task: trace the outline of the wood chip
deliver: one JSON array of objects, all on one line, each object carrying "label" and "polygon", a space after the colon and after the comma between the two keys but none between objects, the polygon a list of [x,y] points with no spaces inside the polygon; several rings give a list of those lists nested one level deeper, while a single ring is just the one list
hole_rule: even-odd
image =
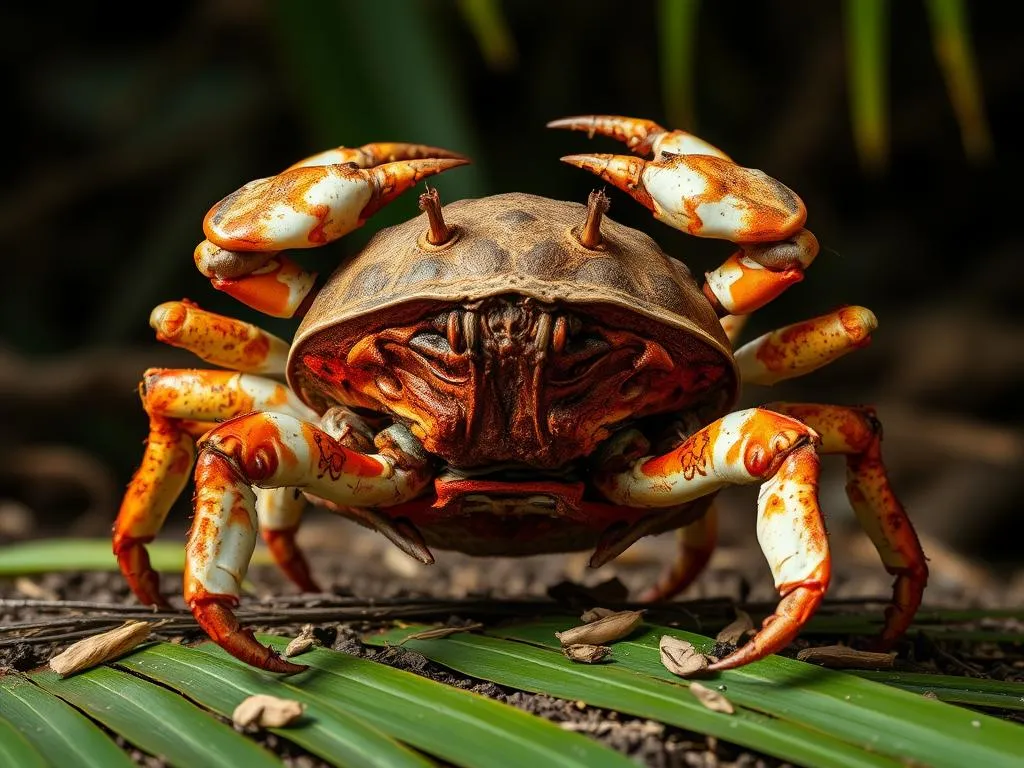
[{"label": "wood chip", "polygon": [[885,653],[861,651],[840,645],[807,648],[800,651],[797,655],[798,660],[819,664],[826,667],[839,669],[846,668],[860,668],[889,669],[893,667],[896,656],[896,652]]},{"label": "wood chip", "polygon": [[737,608],[736,612],[737,618],[721,630],[716,636],[716,641],[729,644],[738,645],[747,634],[754,631],[753,622],[749,614]]},{"label": "wood chip", "polygon": [[52,590],[46,588],[26,577],[17,577],[14,583],[15,589],[21,594],[30,599],[41,600],[55,601],[60,599],[58,595]]},{"label": "wood chip", "polygon": [[579,619],[585,623],[590,623],[606,617],[615,613],[615,610],[599,607],[595,607],[583,613]]},{"label": "wood chip", "polygon": [[641,622],[644,610],[616,612],[586,624],[561,632],[554,633],[563,646],[581,644],[604,645],[627,636],[633,632]]},{"label": "wood chip", "polygon": [[484,624],[477,622],[472,623],[460,626],[447,626],[434,628],[414,633],[407,636],[397,644],[402,645],[411,640],[423,640],[444,638],[454,634],[476,630],[483,628]]},{"label": "wood chip", "polygon": [[264,728],[274,728],[286,726],[298,719],[304,713],[305,705],[297,701],[261,694],[248,697],[235,708],[232,714],[232,720],[237,726],[244,727],[254,725]]},{"label": "wood chip", "polygon": [[708,667],[708,662],[705,656],[697,651],[692,643],[669,636],[662,636],[659,643],[659,651],[662,664],[672,673],[681,677],[687,678],[705,671]]},{"label": "wood chip", "polygon": [[707,687],[698,682],[694,682],[690,684],[689,689],[703,706],[713,711],[728,714],[733,714],[735,710],[732,704],[723,694],[716,690]]},{"label": "wood chip", "polygon": [[563,652],[566,657],[573,661],[583,663],[595,663],[602,660],[612,653],[612,649],[606,646],[589,644],[574,644],[562,647]]},{"label": "wood chip", "polygon": [[151,624],[143,621],[130,621],[112,630],[87,638],[75,643],[62,652],[49,660],[49,667],[62,678],[86,670],[123,655],[147,639],[151,630]]},{"label": "wood chip", "polygon": [[309,650],[313,647],[320,644],[314,635],[314,626],[311,624],[307,624],[302,627],[299,635],[289,642],[282,654],[285,657],[291,657],[299,655]]}]

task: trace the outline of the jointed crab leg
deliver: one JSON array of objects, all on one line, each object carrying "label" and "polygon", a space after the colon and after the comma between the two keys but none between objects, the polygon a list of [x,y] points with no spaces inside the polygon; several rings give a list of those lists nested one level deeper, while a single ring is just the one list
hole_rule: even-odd
[{"label": "jointed crab leg", "polygon": [[728,485],[762,483],[758,501],[758,540],[772,570],[782,601],[754,638],[745,646],[710,667],[716,670],[733,668],[774,653],[789,643],[818,607],[830,578],[830,558],[826,533],[817,498],[819,462],[813,443],[818,439],[813,430],[797,420],[763,409],[751,409],[727,415],[692,435],[677,448],[659,457],[638,457],[646,448],[646,441],[635,431],[622,434],[610,442],[595,475],[595,485],[614,503],[636,507],[668,507],[697,498]]},{"label": "jointed crab leg", "polygon": [[882,428],[873,408],[814,404],[773,403],[768,407],[796,418],[807,424],[821,435],[820,453],[847,455],[847,493],[858,520],[869,536],[889,573],[895,575],[892,603],[886,612],[886,621],[880,637],[881,645],[890,645],[906,631],[919,607],[928,576],[927,563],[912,523],[890,485],[881,454]]},{"label": "jointed crab leg", "polygon": [[680,593],[696,580],[709,563],[717,542],[718,524],[718,513],[713,501],[703,516],[676,532],[678,552],[672,564],[659,578],[656,584],[640,595],[640,601],[651,601],[666,600]]},{"label": "jointed crab leg", "polygon": [[557,119],[546,124],[550,128],[560,128],[587,132],[591,137],[596,134],[610,137],[625,143],[631,151],[639,155],[654,154],[655,159],[660,159],[666,154],[702,154],[730,160],[728,156],[718,148],[696,136],[681,130],[670,131],[650,120],[613,115],[588,115]]},{"label": "jointed crab leg", "polygon": [[309,503],[307,498],[300,489],[287,487],[268,489],[259,489],[256,494],[256,509],[261,535],[274,560],[294,584],[304,592],[318,592],[322,591],[312,575],[306,558],[295,542],[302,514]]},{"label": "jointed crab leg", "polygon": [[870,343],[870,335],[877,327],[877,319],[870,310],[859,306],[848,306],[834,312],[773,331],[749,342],[737,350],[735,355],[743,383],[769,385],[810,372]]},{"label": "jointed crab leg", "polygon": [[200,625],[226,650],[246,662],[276,672],[294,672],[302,668],[284,661],[239,628],[231,610],[236,603],[255,543],[256,531],[255,497],[250,487],[299,487],[333,503],[348,506],[386,506],[412,500],[429,482],[432,476],[417,442],[403,427],[392,426],[375,438],[381,454],[367,455],[347,449],[320,427],[283,414],[253,413],[227,421],[203,437],[197,465],[195,515],[186,554],[185,598]]},{"label": "jointed crab leg", "polygon": [[172,301],[158,305],[150,314],[150,324],[157,333],[158,340],[190,351],[205,361],[214,365],[250,373],[284,374],[289,345],[283,340],[249,323],[202,310],[191,301]]}]

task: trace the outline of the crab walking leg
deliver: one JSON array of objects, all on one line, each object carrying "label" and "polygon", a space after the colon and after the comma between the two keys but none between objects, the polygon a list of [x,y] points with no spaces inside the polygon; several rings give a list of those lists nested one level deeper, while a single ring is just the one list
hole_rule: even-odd
[{"label": "crab walking leg", "polygon": [[336,504],[348,506],[387,506],[411,500],[430,482],[431,476],[423,450],[405,428],[394,424],[375,438],[380,454],[366,455],[347,449],[317,425],[284,414],[254,413],[229,420],[206,435],[200,442],[200,456],[197,462],[195,514],[186,554],[185,598],[198,623],[229,653],[251,664],[271,671],[292,672],[300,669],[282,660],[254,639],[251,632],[241,631],[231,609],[236,603],[255,543],[256,533],[255,496],[250,487],[299,487]]},{"label": "crab walking leg", "polygon": [[749,315],[725,315],[720,318],[720,324],[721,324],[731,345],[735,348],[738,340],[749,318]]},{"label": "crab walking leg", "polygon": [[294,584],[305,592],[318,592],[322,591],[312,576],[307,560],[295,542],[302,514],[308,503],[306,496],[297,488],[284,487],[268,489],[258,489],[256,493],[256,509],[261,535],[274,560]]},{"label": "crab walking leg", "polygon": [[672,564],[659,578],[655,585],[640,595],[640,600],[644,602],[667,600],[680,593],[697,579],[709,563],[717,542],[718,523],[716,507],[712,504],[703,516],[676,532],[678,550],[676,558]]},{"label": "crab walking leg", "polygon": [[203,310],[190,301],[172,301],[158,305],[150,314],[150,324],[156,332],[158,340],[191,351],[206,362],[222,367],[249,373],[284,374],[289,346],[287,342],[249,323]]},{"label": "crab walking leg", "polygon": [[547,127],[587,132],[590,137],[596,134],[609,137],[625,143],[631,151],[639,155],[654,154],[655,159],[661,159],[666,154],[703,154],[730,160],[728,156],[715,146],[696,136],[681,130],[671,131],[650,120],[614,115],[585,115],[558,119],[547,123]]},{"label": "crab walking leg", "polygon": [[809,373],[849,353],[870,343],[870,335],[878,326],[876,316],[868,309],[858,306],[849,306],[828,314],[770,332],[744,345],[736,351],[735,356],[743,384],[771,385],[784,380]]},{"label": "crab walking leg", "polygon": [[774,403],[769,407],[803,421],[820,434],[822,439],[819,451],[826,454],[844,454],[847,458],[847,494],[857,517],[876,549],[887,571],[895,577],[892,601],[886,612],[886,621],[880,636],[880,644],[889,646],[905,633],[920,605],[928,577],[927,561],[911,521],[890,485],[881,454],[882,428],[873,408],[812,404]]},{"label": "crab walking leg", "polygon": [[711,667],[724,670],[754,661],[787,646],[820,604],[830,577],[830,559],[826,532],[817,498],[819,462],[814,445],[818,436],[801,421],[764,409],[750,409],[728,415],[693,434],[677,448],[659,457],[641,457],[648,444],[636,430],[623,433],[608,443],[595,476],[595,485],[614,503],[636,507],[666,507],[692,500],[728,485],[762,483],[758,501],[758,539],[773,574],[781,599],[776,611],[748,644]]},{"label": "crab walking leg", "polygon": [[113,548],[121,570],[138,599],[145,604],[166,605],[166,601],[159,592],[158,575],[152,568],[145,546],[161,530],[169,511],[187,483],[195,454],[194,439],[207,431],[214,422],[254,410],[286,410],[305,417],[316,417],[284,384],[260,377],[228,371],[150,369],[145,372],[140,389],[143,406],[150,417],[150,429],[142,461],[129,483],[114,525]]}]

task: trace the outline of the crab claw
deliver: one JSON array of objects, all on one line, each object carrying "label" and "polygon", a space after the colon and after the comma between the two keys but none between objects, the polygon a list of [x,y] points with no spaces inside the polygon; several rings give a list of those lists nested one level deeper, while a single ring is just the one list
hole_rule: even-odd
[{"label": "crab claw", "polygon": [[563,162],[587,170],[629,194],[654,213],[655,218],[677,229],[699,237],[727,240],[738,243],[772,242],[789,238],[801,229],[806,218],[806,208],[798,196],[790,189],[760,170],[745,168],[718,157],[694,154],[666,156],[661,160],[647,161],[633,156],[608,154],[579,154],[561,158]]},{"label": "crab claw", "polygon": [[272,672],[286,674],[294,674],[306,670],[308,666],[295,664],[285,660],[274,650],[259,643],[250,629],[242,629],[231,608],[235,600],[232,596],[210,595],[206,597],[190,601],[190,607],[194,617],[200,626],[216,643],[233,656],[253,666]]},{"label": "crab claw", "polygon": [[367,144],[356,148],[339,147],[315,154],[289,166],[286,170],[302,167],[320,166],[351,163],[361,168],[370,168],[384,163],[407,160],[437,158],[449,158],[469,161],[464,155],[445,149],[426,145],[397,142],[379,142]]},{"label": "crab claw", "polygon": [[250,182],[213,206],[205,217],[203,226],[207,239],[217,246],[232,251],[276,251],[292,248],[312,248],[331,242],[357,229],[374,213],[422,179],[469,162],[461,158],[425,158],[386,163],[368,168],[359,168],[352,165],[331,165],[293,168],[278,175]]},{"label": "crab claw", "polygon": [[596,134],[609,137],[624,143],[630,150],[639,155],[648,155],[653,152],[655,159],[663,159],[664,154],[697,154],[713,156],[726,160],[731,160],[726,154],[713,145],[687,132],[679,130],[670,131],[650,120],[613,115],[588,115],[563,118],[547,123],[547,127],[587,132],[590,137]]}]

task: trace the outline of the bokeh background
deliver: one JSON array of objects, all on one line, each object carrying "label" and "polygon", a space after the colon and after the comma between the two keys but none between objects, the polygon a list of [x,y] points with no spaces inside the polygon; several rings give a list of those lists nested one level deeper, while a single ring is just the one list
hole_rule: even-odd
[{"label": "bokeh background", "polygon": [[[886,429],[885,451],[893,479],[935,556],[1009,580],[1021,571],[1020,500],[1024,490],[1024,271],[1018,189],[1024,174],[1018,118],[1024,80],[1024,38],[999,4],[868,0],[735,3],[514,0],[374,0],[367,2],[214,0],[129,6],[5,4],[0,14],[4,35],[6,170],[0,196],[3,266],[0,308],[0,541],[55,534],[105,535],[123,489],[140,457],[147,425],[135,389],[144,367],[195,365],[189,354],[156,344],[146,320],[152,306],[187,296],[205,308],[242,317],[287,337],[295,323],[264,319],[213,290],[194,268],[192,254],[207,207],[238,186],[326,147],[389,139],[436,144],[470,154],[475,165],[446,174],[435,183],[445,200],[516,190],[583,202],[594,181],[557,160],[573,151],[619,151],[612,141],[544,129],[548,119],[582,113],[614,113],[645,117],[701,134],[745,165],[762,168],[802,194],[824,250],[803,282],[751,319],[746,337],[853,302],[873,308],[882,323],[872,345],[808,377],[744,395],[748,402],[784,399],[877,404]],[[714,267],[730,252],[726,244],[694,241],[658,223],[625,196],[613,191],[611,217],[644,229],[698,273]],[[415,215],[415,194],[409,194],[354,236],[298,260],[326,274],[381,226]],[[825,495],[834,529],[848,524],[841,460],[827,460]],[[974,68],[943,69],[957,49],[934,22],[967,5],[951,28],[972,44]],[[734,494],[726,536],[753,538],[752,491]],[[187,524],[187,498],[172,514],[168,535],[180,535]]]}]

